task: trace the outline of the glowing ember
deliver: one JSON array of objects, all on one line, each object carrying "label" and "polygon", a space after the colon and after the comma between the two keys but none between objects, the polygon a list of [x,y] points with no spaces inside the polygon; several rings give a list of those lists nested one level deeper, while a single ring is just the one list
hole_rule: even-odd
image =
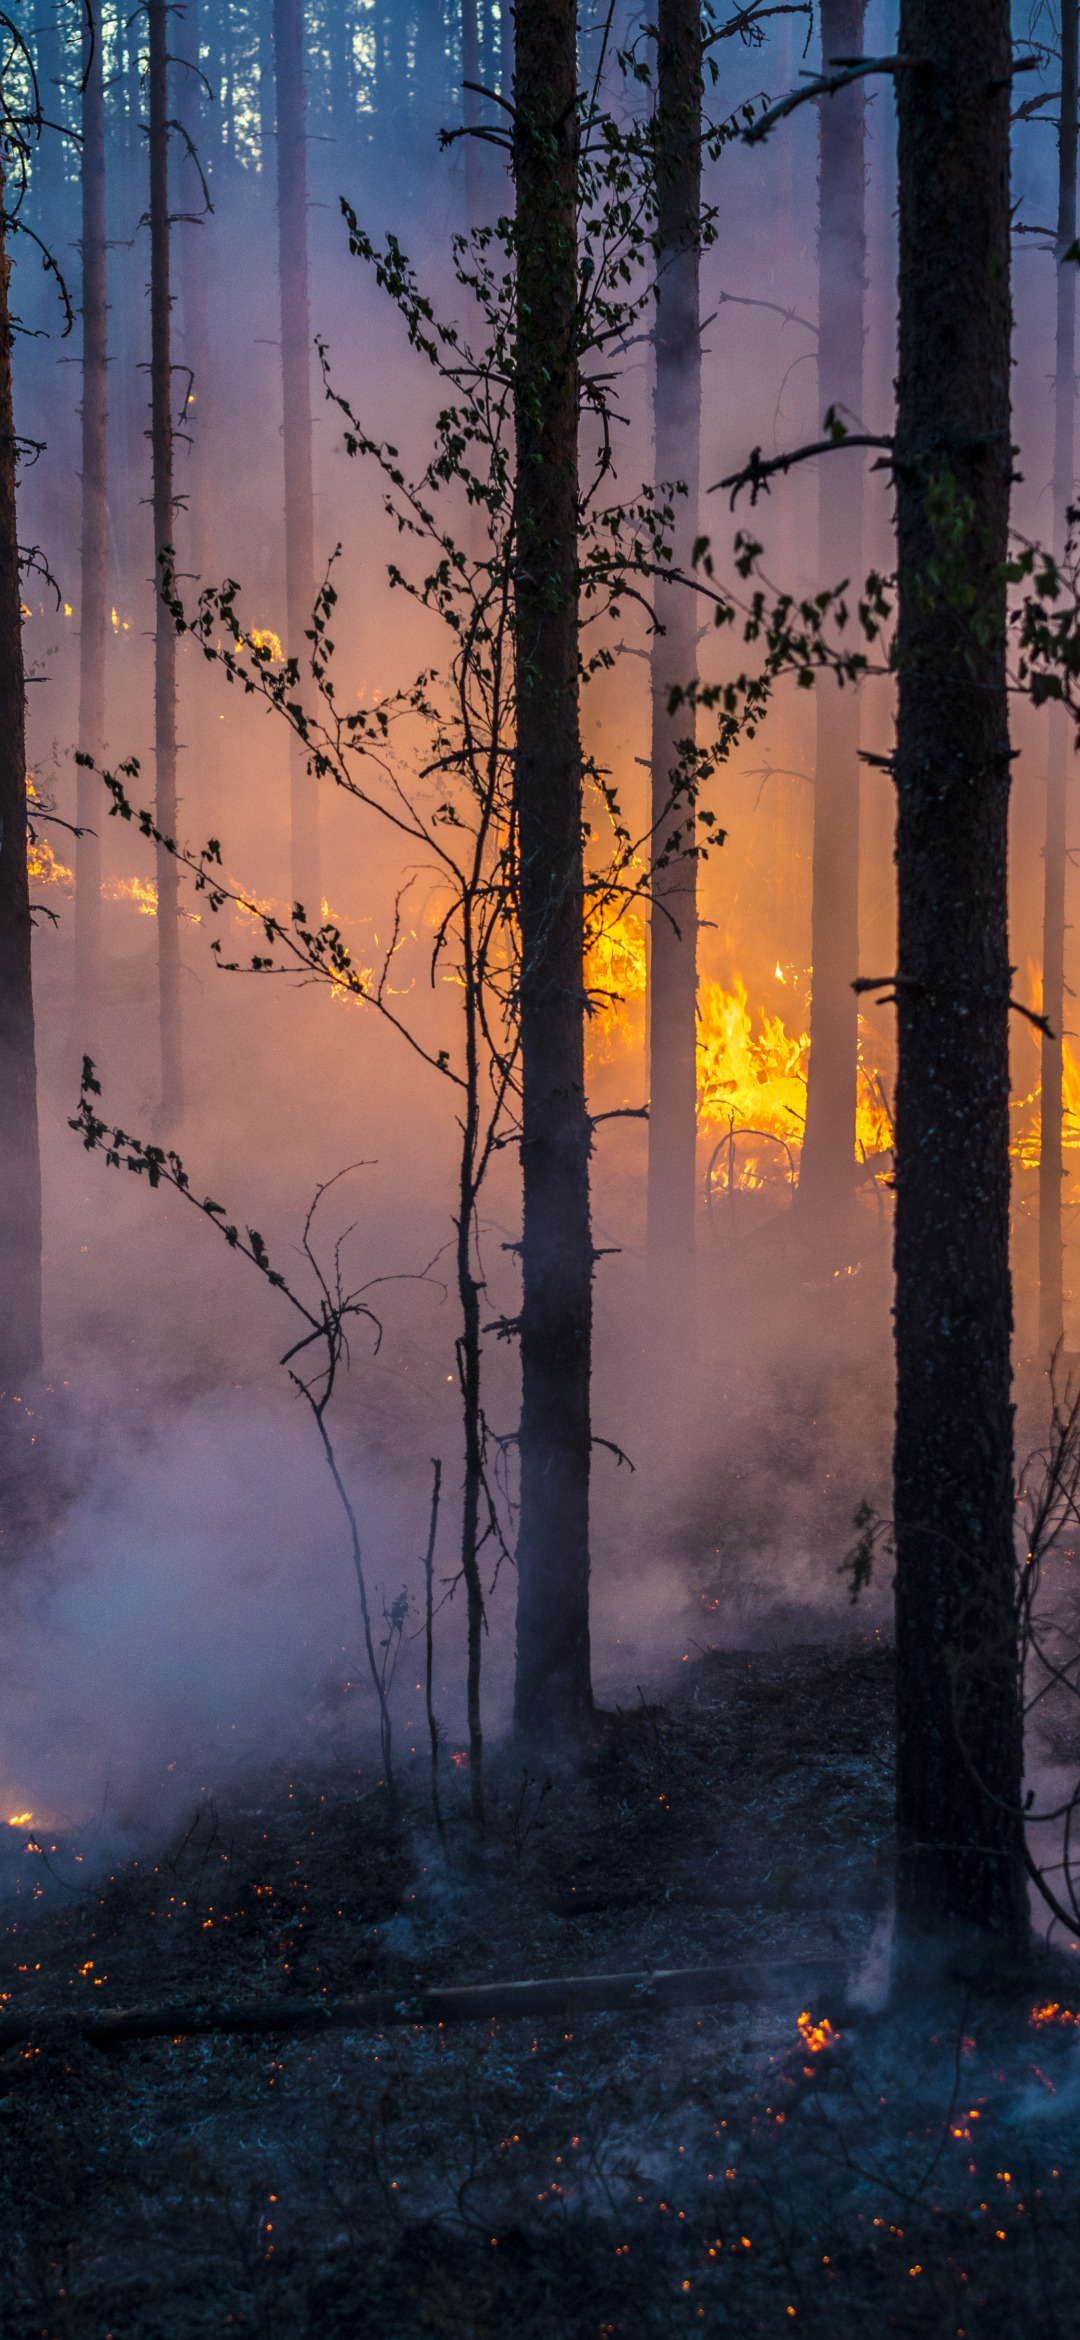
[{"label": "glowing ember", "polygon": [[1049,2002],[1032,2008],[1029,2019],[1030,2024],[1036,2028],[1042,2028],[1052,2025],[1068,2028],[1080,2028],[1080,2010],[1073,2011],[1057,2002]]},{"label": "glowing ember", "polygon": [[24,1826],[32,1822],[33,1816],[32,1812],[29,1811],[10,1816],[7,1824],[12,1827],[19,1827]]},{"label": "glowing ember", "polygon": [[834,2030],[826,2017],[816,2024],[811,2013],[805,2010],[797,2018],[797,2027],[806,2049],[813,2054],[818,2054],[838,2044],[840,2035]]}]

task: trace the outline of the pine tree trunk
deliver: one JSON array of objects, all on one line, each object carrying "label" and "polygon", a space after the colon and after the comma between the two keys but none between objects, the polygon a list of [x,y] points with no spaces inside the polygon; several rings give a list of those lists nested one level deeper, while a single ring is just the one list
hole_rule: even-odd
[{"label": "pine tree trunk", "polygon": [[[285,520],[287,653],[300,662],[302,682],[315,594],[308,259],[303,0],[274,0],[274,38],[277,105],[277,159]],[[318,789],[298,740],[290,743],[292,895],[316,925],[322,912]]]},{"label": "pine tree trunk", "polygon": [[[108,377],[106,287],[104,74],[100,26],[83,36],[86,56],[82,112],[82,413],[82,506],[79,741],[81,749],[99,763],[105,746],[105,671],[107,628],[107,433]],[[103,790],[94,772],[78,770],[76,822],[81,831],[76,846],[74,1036],[79,1053],[97,1054],[100,977]]]},{"label": "pine tree trunk", "polygon": [[[658,587],[654,596],[655,617],[664,630],[654,638],[651,662],[652,704],[651,815],[654,858],[649,960],[650,1097],[647,1236],[653,1298],[668,1334],[693,1347],[693,1266],[696,1196],[697,902],[694,824],[678,747],[695,736],[692,710],[668,715],[670,689],[696,677],[698,609],[689,591]],[[658,490],[680,482],[688,492],[674,495],[673,566],[689,572],[699,524],[701,385],[699,290],[702,56],[699,0],[661,0],[658,17],[657,160],[657,293],[654,396],[655,472]]]},{"label": "pine tree trunk", "polygon": [[[465,84],[479,81],[480,67],[479,17],[480,0],[461,0],[462,73]],[[465,215],[467,228],[470,232],[480,224],[481,202],[481,144],[475,136],[467,136],[464,140]],[[480,121],[480,102],[475,90],[466,86],[463,91],[463,116],[466,126],[475,127]]]},{"label": "pine tree trunk", "polygon": [[578,709],[577,558],[576,156],[576,0],[520,0],[516,18],[515,172],[517,199],[517,562],[516,566],[517,802],[520,884],[523,1248],[521,1471],[515,1719],[520,1734],[540,1742],[581,1730],[592,1711],[589,1640],[589,1533],[591,1286],[593,1260],[589,1208],[589,1129],[584,1082],[582,783]]},{"label": "pine tree trunk", "polygon": [[[155,636],[155,697],[156,825],[167,838],[175,838],[177,829],[176,628],[160,593],[159,552],[173,542],[174,522],[169,193],[168,32],[168,0],[148,0],[151,283],[151,424],[156,623]],[[182,1116],[184,1099],[179,954],[179,881],[176,860],[160,845],[156,855],[161,1073],[160,1131],[174,1132]]]},{"label": "pine tree trunk", "polygon": [[899,917],[896,1268],[897,1407],[894,1470],[898,1692],[898,1926],[901,1943],[957,1935],[1019,1947],[1027,1930],[1020,1813],[1021,1736],[1014,1601],[1009,1229],[1007,830],[1010,766],[1005,660],[1005,585],[1010,476],[1009,134],[1011,53],[1008,0],[903,0],[899,51],[919,63],[897,74],[900,193],[900,336],[896,465],[900,597],[897,856]]},{"label": "pine tree trunk", "polygon": [[[854,982],[858,972],[859,812],[860,808],[859,699],[853,690],[822,678],[818,687],[812,883],[812,982],[806,1118],[797,1197],[799,1220],[809,1237],[828,1251],[851,1236],[854,1193],[858,1020]],[[818,398],[822,415],[833,405],[849,430],[862,418],[865,244],[864,85],[859,83],[820,103]],[[825,459],[819,466],[819,576],[823,588],[849,577],[856,596],[862,581],[863,467],[860,457]],[[863,54],[865,0],[821,0],[822,70],[832,58]]]},{"label": "pine tree trunk", "polygon": [[6,239],[4,174],[0,166],[0,1094],[4,1101],[0,1122],[0,1383],[9,1395],[16,1380],[42,1363],[41,1202],[27,848],[25,697],[15,486],[16,448],[12,391],[9,262]]},{"label": "pine tree trunk", "polygon": [[[1046,832],[1044,863],[1043,1012],[1049,1019],[1054,1036],[1042,1038],[1039,1194],[1039,1351],[1045,1362],[1063,1340],[1063,1247],[1062,1224],[1063,1033],[1065,1009],[1066,798],[1071,726],[1063,709],[1050,705],[1049,714]],[[1077,164],[1078,0],[1061,0],[1061,108],[1059,128],[1059,194],[1057,227],[1055,424],[1053,480],[1054,546],[1058,559],[1064,555],[1074,487],[1075,344],[1076,273],[1074,263],[1062,261],[1076,234]]]},{"label": "pine tree trunk", "polygon": [[[205,195],[200,170],[186,143],[182,143],[177,174],[182,219],[179,241],[179,260],[183,324],[183,353],[186,371],[181,377],[183,390],[190,395],[184,427],[192,439],[186,466],[189,553],[194,576],[204,581],[213,568],[212,523],[214,501],[212,468],[213,431],[206,261]],[[185,0],[176,25],[179,58],[177,117],[205,171],[207,158],[201,147],[205,96],[200,67],[200,0]]]}]

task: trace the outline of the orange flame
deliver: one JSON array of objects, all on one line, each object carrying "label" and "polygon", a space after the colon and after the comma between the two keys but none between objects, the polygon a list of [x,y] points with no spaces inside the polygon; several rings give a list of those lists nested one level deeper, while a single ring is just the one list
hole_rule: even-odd
[{"label": "orange flame", "polygon": [[838,2044],[840,2036],[833,2028],[826,2017],[816,2024],[811,2013],[805,2010],[797,2016],[797,2027],[806,2049],[813,2054],[818,2054]]},{"label": "orange flame", "polygon": [[[752,1010],[745,980],[736,972],[730,990],[717,980],[703,978],[698,990],[698,1114],[702,1129],[745,1131],[777,1142],[741,1147],[732,1169],[736,1186],[750,1191],[794,1170],[801,1147],[805,1112],[809,1033],[788,1028],[781,1016]],[[646,931],[641,917],[627,912],[592,937],[586,952],[585,979],[591,1002],[590,1059],[594,1064],[611,1061],[617,1049],[640,1039],[640,1022],[635,1010],[647,991]],[[881,1074],[863,1058],[860,1039],[856,1128],[857,1149],[863,1160],[890,1150],[894,1138]],[[783,984],[790,979],[778,965],[776,975]],[[789,970],[795,989],[799,979]]]},{"label": "orange flame", "polygon": [[115,901],[131,901],[142,915],[157,916],[158,899],[157,888],[151,882],[135,876],[129,879],[113,878],[107,880],[102,890],[104,899]]},{"label": "orange flame", "polygon": [[1029,2023],[1036,2028],[1043,2028],[1052,2025],[1080,2028],[1080,2011],[1074,2011],[1056,2002],[1048,2002],[1031,2008]]},{"label": "orange flame", "polygon": [[34,839],[28,839],[27,862],[28,875],[31,881],[41,884],[56,884],[70,890],[74,885],[74,872],[58,860],[48,840],[42,836]]}]

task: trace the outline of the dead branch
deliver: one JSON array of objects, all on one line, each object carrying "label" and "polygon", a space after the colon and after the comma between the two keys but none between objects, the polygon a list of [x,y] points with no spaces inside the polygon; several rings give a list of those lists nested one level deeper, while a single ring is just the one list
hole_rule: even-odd
[{"label": "dead branch", "polygon": [[210,2036],[304,2035],[327,2031],[553,2016],[569,2026],[578,2014],[620,2011],[661,2013],[682,2006],[758,2000],[785,1989],[797,1997],[836,1983],[848,1960],[837,1954],[807,1960],[759,1961],[681,1970],[657,1970],[435,1988],[400,1996],[384,1989],[337,2001],[262,2000],[232,2005],[207,2003],[166,2005],[155,2008],[99,2009],[81,2016],[73,2012],[9,2014],[0,2023],[0,2051],[29,2042],[38,2045],[78,2038],[103,2049],[138,2040]]}]

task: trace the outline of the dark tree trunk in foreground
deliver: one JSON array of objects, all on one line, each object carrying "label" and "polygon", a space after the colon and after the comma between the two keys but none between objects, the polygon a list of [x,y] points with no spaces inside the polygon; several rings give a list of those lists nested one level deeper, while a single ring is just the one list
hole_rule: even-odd
[{"label": "dark tree trunk in foreground", "polygon": [[[1040,1354],[1045,1362],[1063,1340],[1062,1123],[1066,853],[1066,789],[1071,727],[1065,710],[1050,704],[1049,717],[1044,899],[1042,1007],[1054,1034],[1042,1037],[1039,1194]],[[1076,236],[1077,144],[1078,0],[1061,0],[1061,109],[1059,127],[1059,195],[1057,228],[1055,429],[1053,479],[1054,549],[1059,560],[1064,554],[1074,486],[1075,340],[1076,268],[1062,258]]]},{"label": "dark tree trunk in foreground", "polygon": [[[465,84],[478,82],[480,70],[479,18],[480,0],[461,0],[462,60],[463,80]],[[481,142],[474,136],[464,138],[465,215],[467,229],[471,231],[480,224],[481,200]],[[467,127],[474,128],[480,121],[480,102],[476,91],[466,86],[463,91],[463,117]]]},{"label": "dark tree trunk in foreground", "polygon": [[[105,131],[103,57],[100,28],[84,35],[85,81],[82,104],[81,188],[82,338],[81,481],[82,504],[79,745],[99,764],[105,746],[105,670],[107,627],[107,419],[108,398],[105,211]],[[79,1053],[97,1054],[101,935],[101,853],[102,787],[94,772],[78,770],[76,822],[81,831],[76,848],[74,1039]]]},{"label": "dark tree trunk in foreground", "polygon": [[5,233],[3,172],[0,168],[0,1100],[0,1384],[13,1395],[13,1382],[42,1363],[41,1292],[41,1200],[27,850],[25,694],[15,492],[16,446],[13,412],[8,258]]},{"label": "dark tree trunk in foreground", "polygon": [[[664,1329],[692,1345],[696,1143],[697,912],[693,817],[685,786],[692,774],[680,757],[680,745],[694,740],[693,714],[684,708],[671,718],[667,703],[673,685],[688,685],[696,676],[697,603],[687,590],[658,587],[654,597],[655,617],[665,630],[654,638],[651,663],[652,703],[651,811],[653,859],[649,965],[650,1085],[647,1236],[653,1295]],[[658,23],[657,159],[657,306],[655,332],[655,473],[657,484],[681,483],[688,492],[672,497],[674,567],[688,573],[699,522],[701,379],[699,296],[702,36],[699,0],[661,0]]]},{"label": "dark tree trunk in foreground", "polygon": [[[854,690],[822,678],[818,686],[812,889],[812,983],[806,1120],[797,1198],[800,1221],[810,1238],[828,1249],[851,1236],[856,1142],[858,1011],[853,984],[859,969],[859,700]],[[863,385],[865,238],[864,84],[858,83],[820,102],[819,253],[819,402],[822,415],[832,406],[850,430],[861,417]],[[850,577],[854,596],[862,583],[863,460],[850,457],[819,464],[819,574],[822,587]],[[822,70],[832,58],[862,55],[865,0],[821,0]]]},{"label": "dark tree trunk in foreground", "polygon": [[520,886],[523,1238],[521,1497],[518,1573],[516,1726],[528,1738],[544,1740],[582,1728],[591,1712],[589,1640],[589,1534],[591,1283],[593,1262],[589,1204],[589,1129],[584,1082],[582,787],[578,708],[577,571],[576,150],[576,11],[574,0],[520,0],[516,18],[515,167],[517,198],[517,499],[516,640],[518,711],[517,768]]},{"label": "dark tree trunk in foreground", "polygon": [[899,51],[920,63],[898,74],[900,205],[900,344],[896,468],[900,582],[897,853],[899,917],[896,1270],[897,1405],[894,1485],[898,1683],[898,1926],[902,1944],[933,1934],[1019,1945],[1027,1926],[1020,1809],[1021,1735],[1013,1596],[1013,1511],[1009,1261],[1007,829],[1010,765],[1006,691],[1004,583],[1010,480],[1009,132],[1011,56],[1008,0],[903,0]]},{"label": "dark tree trunk in foreground", "polygon": [[[315,593],[307,208],[307,179],[303,45],[303,0],[274,0],[274,37],[277,107],[277,161],[285,519],[287,654],[304,665]],[[300,744],[294,737],[290,744],[292,895],[316,925],[322,913],[318,786]]]},{"label": "dark tree trunk in foreground", "polygon": [[[156,825],[167,838],[175,838],[177,829],[176,628],[160,592],[159,552],[173,541],[174,521],[169,192],[168,35],[168,0],[148,0],[151,283],[151,424],[156,621],[155,644],[155,695]],[[158,936],[161,1073],[160,1129],[167,1134],[176,1128],[184,1111],[179,940],[179,877],[175,856],[157,847]]]}]

